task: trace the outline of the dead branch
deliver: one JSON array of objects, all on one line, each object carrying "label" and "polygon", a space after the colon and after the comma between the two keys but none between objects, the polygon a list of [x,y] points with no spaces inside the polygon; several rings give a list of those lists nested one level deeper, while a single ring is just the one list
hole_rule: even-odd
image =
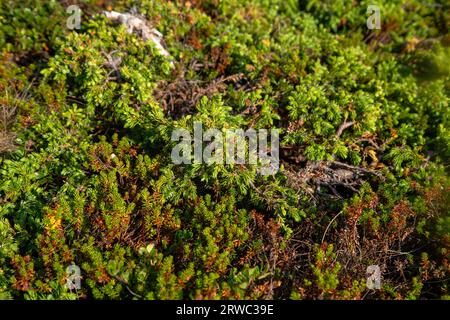
[{"label": "dead branch", "polygon": [[352,121],[346,122],[348,121],[344,121],[340,126],[337,131],[336,134],[336,138],[340,138],[340,137],[345,129],[346,129],[352,126],[353,124],[354,126],[354,122]]},{"label": "dead branch", "polygon": [[195,107],[203,96],[210,98],[215,94],[222,93],[226,90],[229,83],[231,84],[235,83],[244,76],[241,74],[237,74],[225,77],[225,76],[219,77],[208,83],[197,80],[189,80],[185,79],[183,71],[173,82],[160,81],[154,92],[155,97],[167,114],[173,117],[177,117],[192,113]]},{"label": "dead branch", "polygon": [[321,195],[321,187],[324,187],[331,191],[333,197],[344,198],[335,188],[340,187],[357,194],[359,186],[371,176],[381,177],[378,172],[361,167],[359,167],[336,161],[308,161],[304,167],[289,165],[285,164],[286,169],[285,174],[288,179],[288,185],[295,189],[310,195],[314,194]]}]

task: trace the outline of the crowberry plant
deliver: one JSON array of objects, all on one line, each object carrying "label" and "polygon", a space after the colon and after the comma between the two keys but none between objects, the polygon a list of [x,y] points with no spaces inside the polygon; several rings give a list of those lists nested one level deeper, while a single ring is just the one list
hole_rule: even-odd
[{"label": "crowberry plant", "polygon": [[[0,299],[39,299],[396,299],[449,298],[450,181],[448,177],[450,148],[450,43],[448,2],[437,0],[434,6],[418,0],[379,1],[381,29],[367,29],[369,1],[316,0],[204,0],[176,1],[148,0],[82,1],[80,28],[67,28],[66,1],[4,0],[0,4]],[[280,133],[279,170],[263,176],[256,166],[245,163],[209,163],[190,161],[175,164],[170,155],[178,142],[171,139],[175,129],[194,134],[195,123],[201,123],[205,131],[278,129]],[[366,288],[366,269],[373,265],[379,266],[382,276],[380,290]],[[67,267],[76,264],[81,270],[81,289],[74,291],[67,286]],[[110,11],[127,14],[126,18],[110,19]]]}]

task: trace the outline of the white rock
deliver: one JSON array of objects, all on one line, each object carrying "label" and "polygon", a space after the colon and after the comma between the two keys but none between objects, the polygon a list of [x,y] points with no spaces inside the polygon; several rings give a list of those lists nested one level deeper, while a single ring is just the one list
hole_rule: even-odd
[{"label": "white rock", "polygon": [[[158,30],[154,28],[150,28],[145,20],[132,14],[126,13],[121,13],[113,11],[103,11],[103,13],[106,17],[112,21],[120,23],[125,25],[127,29],[128,33],[136,33],[141,36],[144,41],[152,41],[155,45],[159,53],[164,56],[169,58],[170,56],[169,52],[165,49],[161,43],[163,36]],[[171,65],[173,68],[173,63],[171,60]]]}]

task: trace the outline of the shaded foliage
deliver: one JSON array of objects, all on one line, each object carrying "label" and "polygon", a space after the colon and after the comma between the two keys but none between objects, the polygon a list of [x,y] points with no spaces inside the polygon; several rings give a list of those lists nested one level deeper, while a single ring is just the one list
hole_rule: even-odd
[{"label": "shaded foliage", "polygon": [[[420,1],[380,1],[382,30],[366,29],[368,1],[227,0],[185,1],[120,0],[116,1],[82,1],[82,28],[70,32],[65,26],[69,1],[2,1],[0,10],[0,299],[319,299],[395,299],[448,298],[450,209],[448,169],[450,152],[449,124],[450,44],[448,3],[439,0],[434,7]],[[281,170],[273,176],[259,176],[254,165],[174,165],[171,160],[171,131],[180,127],[192,131],[194,121],[201,121],[206,128],[281,128]],[[164,44],[173,59],[173,64],[153,45],[101,16],[104,9],[138,13],[164,34]],[[66,268],[75,262],[82,271],[82,290],[71,291],[66,288]],[[366,267],[379,264],[383,275],[381,291],[366,289]]]}]

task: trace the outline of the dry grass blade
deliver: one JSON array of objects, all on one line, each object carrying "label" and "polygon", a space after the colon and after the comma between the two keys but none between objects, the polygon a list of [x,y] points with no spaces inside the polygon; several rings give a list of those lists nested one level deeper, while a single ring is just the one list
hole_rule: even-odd
[{"label": "dry grass blade", "polygon": [[16,134],[11,130],[13,126],[16,121],[20,102],[28,99],[29,95],[29,90],[32,84],[32,81],[23,91],[11,93],[9,88],[6,88],[3,96],[0,100],[0,154],[14,151],[15,147],[14,141],[16,138]]}]

